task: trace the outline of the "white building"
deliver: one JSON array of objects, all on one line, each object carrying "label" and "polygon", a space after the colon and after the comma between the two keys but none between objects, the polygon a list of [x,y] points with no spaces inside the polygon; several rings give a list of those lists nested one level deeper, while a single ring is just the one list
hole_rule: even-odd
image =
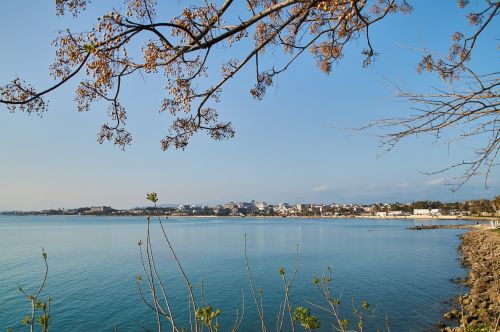
[{"label": "white building", "polygon": [[229,209],[231,209],[238,208],[238,204],[237,204],[233,202],[229,202],[229,203],[224,204],[224,208]]},{"label": "white building", "polygon": [[237,203],[238,208],[243,208],[248,210],[252,210],[255,209],[255,202],[253,201],[251,202],[241,202]]},{"label": "white building", "polygon": [[440,215],[440,209],[414,209],[413,211],[413,215]]},{"label": "white building", "polygon": [[296,204],[296,206],[295,206],[297,211],[300,212],[301,212],[305,211],[307,207],[306,206],[305,204]]},{"label": "white building", "polygon": [[267,208],[268,204],[265,202],[255,202],[255,208],[261,211],[265,210]]},{"label": "white building", "polygon": [[112,208],[107,206],[99,206],[95,207],[91,207],[90,209],[90,212],[94,213],[105,212],[111,212],[112,210]]},{"label": "white building", "polygon": [[187,211],[191,209],[191,206],[189,205],[182,204],[178,206],[178,210],[181,211]]},{"label": "white building", "polygon": [[402,216],[406,214],[402,211],[398,210],[396,211],[389,211],[388,214],[390,216]]}]

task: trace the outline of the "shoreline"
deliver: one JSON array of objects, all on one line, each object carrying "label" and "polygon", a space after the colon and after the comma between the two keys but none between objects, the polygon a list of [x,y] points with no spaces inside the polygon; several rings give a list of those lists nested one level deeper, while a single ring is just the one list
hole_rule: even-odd
[{"label": "shoreline", "polygon": [[436,324],[441,332],[490,331],[497,332],[500,328],[500,229],[494,230],[483,227],[469,231],[460,236],[459,252],[462,264],[469,269],[463,284],[469,288],[468,292],[457,297],[458,307],[453,307],[443,315],[444,322],[437,322]]},{"label": "shoreline", "polygon": [[[296,216],[292,215],[288,216],[255,216],[251,215],[247,216],[228,216],[206,215],[169,215],[161,214],[160,217],[187,219],[211,219],[215,218],[222,219],[244,219],[248,218],[259,219],[338,219],[362,219],[385,220],[416,220],[424,222],[427,221],[434,221],[438,220],[447,221],[462,220],[484,222],[499,220],[500,217],[482,216],[453,216],[449,215],[439,216],[417,215],[403,216],[379,216],[357,215],[329,216]],[[0,215],[11,216],[62,216],[85,217],[146,217],[149,215],[142,214],[138,215],[132,214],[117,215],[109,214],[84,214],[80,215],[74,214],[30,214],[0,213]]]}]

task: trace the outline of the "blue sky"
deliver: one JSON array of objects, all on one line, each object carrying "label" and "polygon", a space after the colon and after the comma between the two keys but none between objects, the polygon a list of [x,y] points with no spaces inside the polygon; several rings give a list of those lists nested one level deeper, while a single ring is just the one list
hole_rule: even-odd
[{"label": "blue sky", "polygon": [[[395,101],[396,90],[391,82],[408,89],[428,91],[430,85],[439,86],[440,82],[431,74],[418,75],[414,70],[421,54],[410,47],[423,47],[445,53],[450,44],[450,35],[455,31],[469,29],[464,18],[466,11],[457,9],[454,1],[413,1],[414,13],[409,16],[394,15],[372,29],[372,42],[380,55],[373,66],[366,69],[361,66],[363,41],[355,41],[330,75],[321,74],[308,54],[280,76],[263,101],[255,101],[248,93],[254,82],[251,67],[227,85],[217,106],[222,119],[232,121],[237,135],[229,141],[215,142],[203,134],[196,136],[185,151],[161,151],[159,142],[166,134],[171,118],[157,112],[163,97],[163,85],[157,77],[135,78],[125,83],[123,103],[128,109],[128,130],[133,133],[134,143],[123,152],[109,143],[99,145],[95,139],[100,126],[106,120],[106,106],[98,105],[86,113],[77,113],[73,99],[75,84],[70,84],[49,96],[50,110],[41,118],[20,113],[10,114],[0,105],[0,210],[17,209],[65,208],[104,204],[119,208],[127,208],[145,204],[145,192],[157,191],[163,203],[214,203],[255,199],[271,202],[344,202],[409,201],[421,199],[460,200],[472,198],[490,198],[500,192],[498,167],[490,176],[489,189],[485,190],[481,175],[454,194],[444,184],[458,172],[427,176],[418,172],[438,169],[469,157],[476,141],[447,145],[445,141],[435,143],[430,137],[411,138],[403,142],[393,151],[378,158],[383,151],[375,137],[342,129],[362,126],[372,120],[408,114],[410,105]],[[31,1],[19,0],[4,4],[0,16],[1,41],[0,82],[4,84],[18,74],[39,89],[52,84],[47,72],[55,53],[50,44],[56,31],[70,27],[78,31],[89,27],[95,17],[110,9],[95,3],[78,19],[56,17],[53,1]],[[498,70],[497,25],[493,24],[481,39],[473,61],[474,69],[487,71]],[[161,8],[165,15],[177,14],[182,0]],[[268,61],[278,60],[282,53],[268,53]],[[477,0],[472,5],[483,3]]]}]

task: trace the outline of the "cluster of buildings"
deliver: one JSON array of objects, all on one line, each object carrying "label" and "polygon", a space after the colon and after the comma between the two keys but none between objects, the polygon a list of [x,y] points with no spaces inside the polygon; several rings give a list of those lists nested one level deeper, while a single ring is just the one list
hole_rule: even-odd
[{"label": "cluster of buildings", "polygon": [[[360,212],[360,206],[350,205],[303,204],[296,204],[282,203],[274,205],[260,201],[252,201],[250,202],[230,202],[222,205],[218,205],[211,207],[207,206],[185,205],[180,205],[171,213],[174,215],[185,215],[208,214],[223,216],[287,216],[310,215],[325,216],[350,212]],[[334,205],[339,209],[332,208]]]},{"label": "cluster of buildings", "polygon": [[[231,202],[221,205],[211,206],[189,205],[181,205],[171,208],[162,210],[161,213],[168,215],[178,216],[201,215],[228,216],[310,216],[333,217],[349,216],[370,217],[391,217],[395,218],[402,217],[429,217],[452,216],[457,217],[473,215],[490,216],[500,215],[499,211],[485,208],[474,210],[467,208],[467,202],[461,203],[457,203],[443,204],[439,202],[417,202],[402,204],[398,203],[392,204],[383,203],[375,204],[339,204],[335,203],[329,204],[291,204],[287,203],[271,204],[261,201],[253,201],[249,202]],[[147,212],[143,210],[137,213]]]},{"label": "cluster of buildings", "polygon": [[84,207],[72,209],[56,209],[42,210],[38,212],[38,214],[47,215],[101,215],[112,214],[118,211],[108,206],[94,206],[90,207]]},{"label": "cluster of buildings", "polygon": [[483,200],[448,203],[443,203],[436,201],[421,201],[403,204],[397,203],[391,204],[383,203],[364,205],[366,204],[306,204],[302,203],[296,204],[283,203],[277,204],[270,204],[262,201],[240,202],[230,202],[220,205],[211,206],[205,205],[189,205],[183,204],[176,206],[161,206],[157,208],[149,207],[136,208],[128,210],[117,210],[109,206],[96,206],[68,209],[45,210],[32,212],[17,212],[21,214],[66,215],[121,215],[125,216],[142,215],[150,215],[158,213],[162,215],[183,216],[277,216],[285,217],[292,216],[344,217],[348,216],[390,218],[419,218],[447,216],[459,217],[464,216],[500,216],[500,196],[493,201]]},{"label": "cluster of buildings", "polygon": [[[162,209],[162,213],[175,216],[204,215],[227,216],[318,216],[326,217],[343,216],[366,216],[389,217],[399,217],[415,215],[437,216],[441,215],[440,209],[431,209],[397,210],[392,209],[390,204],[369,205],[353,204],[305,204],[301,203],[297,204],[282,203],[274,205],[266,202],[250,201],[252,202],[229,202],[225,204],[213,206],[187,205],[182,204],[176,208]],[[135,212],[141,214],[147,211],[143,209]]]}]

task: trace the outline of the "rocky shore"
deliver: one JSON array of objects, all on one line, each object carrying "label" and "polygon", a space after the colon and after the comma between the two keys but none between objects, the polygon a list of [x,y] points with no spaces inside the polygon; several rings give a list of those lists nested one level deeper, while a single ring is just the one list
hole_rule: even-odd
[{"label": "rocky shore", "polygon": [[422,230],[441,229],[464,229],[481,227],[481,225],[464,224],[462,225],[425,225],[409,227],[408,229],[411,230]]},{"label": "rocky shore", "polygon": [[438,322],[437,324],[441,331],[470,332],[496,332],[500,331],[500,230],[493,231],[488,229],[483,228],[472,230],[462,235],[460,249],[463,264],[470,269],[468,276],[463,283],[470,288],[469,293],[458,297],[458,303],[457,307],[444,314],[442,322]]}]

